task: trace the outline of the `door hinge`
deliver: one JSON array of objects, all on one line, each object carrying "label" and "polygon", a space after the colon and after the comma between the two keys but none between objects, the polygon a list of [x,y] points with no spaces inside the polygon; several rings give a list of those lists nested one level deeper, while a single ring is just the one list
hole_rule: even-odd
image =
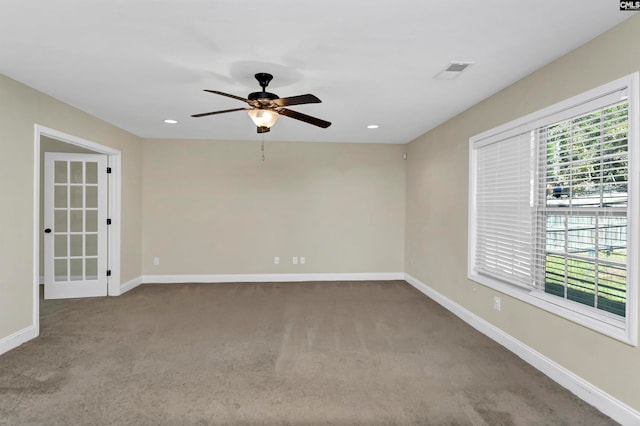
[{"label": "door hinge", "polygon": [[110,218],[107,218],[107,225],[111,225],[112,221]]},{"label": "door hinge", "polygon": [[113,172],[112,171],[111,167],[107,167],[106,171],[108,175],[109,174]]},{"label": "door hinge", "polygon": [[111,276],[111,270],[107,270],[106,272],[106,276]]}]

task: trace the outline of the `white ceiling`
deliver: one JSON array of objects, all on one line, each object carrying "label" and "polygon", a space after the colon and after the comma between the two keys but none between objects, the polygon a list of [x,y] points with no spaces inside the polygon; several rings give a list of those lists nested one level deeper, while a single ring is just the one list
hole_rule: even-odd
[{"label": "white ceiling", "polygon": [[[405,143],[630,17],[632,13],[618,11],[618,2],[598,0],[565,1],[551,0],[522,1],[506,0],[339,0],[308,1],[298,0],[2,0],[0,16],[0,72],[142,137],[236,140],[261,140],[245,111],[194,119],[191,114],[246,106],[242,102],[202,91],[210,88],[244,97],[260,88],[253,76],[257,72],[271,72],[275,77],[268,89],[282,97],[313,92],[323,103],[290,108],[334,123],[327,130],[283,117],[265,137],[272,140],[307,141]],[[453,61],[475,62],[457,80],[443,81],[431,78]],[[162,123],[168,117],[180,121],[176,126]],[[378,130],[367,130],[368,124],[379,124]]]}]

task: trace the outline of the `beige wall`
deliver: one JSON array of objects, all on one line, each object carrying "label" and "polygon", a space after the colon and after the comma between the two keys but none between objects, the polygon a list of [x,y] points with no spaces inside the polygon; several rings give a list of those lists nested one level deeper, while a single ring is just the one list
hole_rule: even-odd
[{"label": "beige wall", "polygon": [[496,326],[634,408],[640,411],[640,350],[617,341],[503,295],[501,312],[492,311],[492,297],[496,292],[466,279],[467,252],[468,188],[468,143],[471,136],[638,70],[640,66],[640,51],[636,42],[640,37],[640,15],[631,18],[613,29],[502,91],[410,143],[407,179],[406,271],[410,274]]},{"label": "beige wall", "polygon": [[111,125],[6,77],[0,74],[0,145],[2,152],[0,163],[2,174],[0,181],[0,191],[3,201],[0,211],[0,220],[3,224],[0,248],[0,340],[33,324],[34,225],[33,220],[34,198],[34,124],[38,124],[120,150],[122,154],[122,221],[122,282],[141,276],[141,230],[141,164],[142,146],[138,138]]},{"label": "beige wall", "polygon": [[[266,160],[262,162],[259,142],[231,142],[164,140],[146,140],[144,144],[143,211],[145,220],[143,230],[143,271],[144,275],[306,273],[351,273],[402,272],[404,267],[405,162],[402,158],[406,145],[300,143],[266,142]],[[306,265],[292,265],[292,256],[306,256]],[[160,266],[152,266],[153,257],[160,257]],[[281,265],[274,265],[274,256],[280,256]]]}]

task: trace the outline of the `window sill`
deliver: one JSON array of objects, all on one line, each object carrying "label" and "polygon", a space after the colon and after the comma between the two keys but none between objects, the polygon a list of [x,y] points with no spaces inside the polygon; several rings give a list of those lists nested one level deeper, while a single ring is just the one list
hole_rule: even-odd
[{"label": "window sill", "polygon": [[628,319],[622,318],[618,319],[609,314],[591,309],[578,303],[565,300],[545,293],[539,290],[532,290],[519,287],[479,274],[471,272],[467,276],[471,280],[517,299],[602,334],[632,346],[637,346],[637,335],[633,332]]}]

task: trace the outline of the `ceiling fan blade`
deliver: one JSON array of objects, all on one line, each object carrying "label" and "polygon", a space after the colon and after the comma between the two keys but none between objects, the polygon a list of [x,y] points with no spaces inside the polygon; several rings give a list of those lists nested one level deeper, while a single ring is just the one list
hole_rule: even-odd
[{"label": "ceiling fan blade", "polygon": [[282,107],[294,105],[308,104],[313,103],[321,103],[321,100],[314,95],[310,94],[304,94],[304,95],[275,99],[273,102],[279,106]]},{"label": "ceiling fan blade", "polygon": [[277,112],[282,115],[302,121],[322,128],[326,128],[330,126],[332,122],[330,122],[298,112],[290,110],[285,108],[280,108],[282,109],[277,109]]},{"label": "ceiling fan blade", "polygon": [[249,108],[245,107],[243,108],[239,108],[224,110],[211,112],[196,114],[190,116],[195,118],[212,115],[225,113],[237,111],[246,110],[250,110],[253,108]]},{"label": "ceiling fan blade", "polygon": [[235,95],[229,94],[223,92],[212,90],[204,89],[204,91],[211,93],[212,93],[239,100],[245,102],[249,103],[249,100]]}]

